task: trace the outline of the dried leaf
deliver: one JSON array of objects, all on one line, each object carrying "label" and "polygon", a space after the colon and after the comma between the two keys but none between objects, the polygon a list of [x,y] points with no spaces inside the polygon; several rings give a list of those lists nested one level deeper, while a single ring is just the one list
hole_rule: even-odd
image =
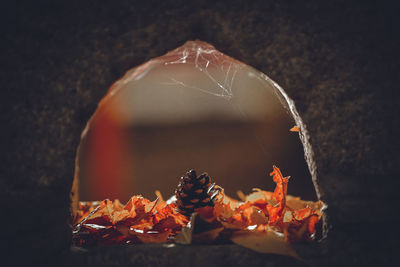
[{"label": "dried leaf", "polygon": [[169,236],[172,231],[173,230],[169,230],[165,232],[150,231],[146,232],[135,230],[135,234],[141,242],[146,243],[165,243],[168,239]]},{"label": "dried leaf", "polygon": [[[260,189],[256,188],[252,188],[254,192],[249,195],[245,196],[245,201],[247,202],[251,202],[255,203],[256,202],[266,203],[273,204],[271,203],[273,200],[273,194],[272,192],[264,191]],[[275,200],[274,203],[275,204],[276,204]]]},{"label": "dried leaf", "polygon": [[220,232],[224,230],[224,227],[221,227],[221,223],[216,225],[207,221],[198,213],[193,213],[191,216],[190,221],[175,238],[175,242],[181,244],[186,244],[197,243],[208,244],[213,242],[219,236]]},{"label": "dried leaf", "polygon": [[276,184],[276,187],[273,194],[272,198],[279,203],[276,205],[270,205],[272,204],[267,205],[267,209],[269,217],[269,224],[273,224],[278,222],[279,220],[284,219],[282,215],[285,209],[286,202],[287,186],[288,181],[290,177],[283,177],[279,169],[275,166],[273,166],[273,170],[270,174],[270,176],[273,176],[273,179]]},{"label": "dried leaf", "polygon": [[268,219],[262,211],[259,208],[252,206],[243,211],[243,216],[245,217],[248,224],[249,225],[257,225],[264,224],[268,223]]},{"label": "dried leaf", "polygon": [[192,243],[192,228],[190,227],[184,227],[186,228],[182,228],[182,230],[175,238],[175,243],[187,245]]},{"label": "dried leaf", "polygon": [[153,219],[154,225],[153,229],[163,232],[169,230],[167,229],[171,229],[174,233],[181,230],[188,222],[188,219],[183,215],[176,211],[175,206],[174,204],[169,204],[162,209],[154,215]]},{"label": "dried leaf", "polygon": [[300,132],[300,128],[299,127],[295,125],[296,126],[294,126],[289,130],[292,132]]},{"label": "dried leaf", "polygon": [[205,207],[201,207],[203,208],[196,209],[196,213],[197,213],[206,221],[210,223],[212,223],[216,218],[214,212],[214,207],[207,206]]},{"label": "dried leaf", "polygon": [[113,206],[112,202],[108,199],[102,201],[96,209],[95,209],[84,219],[81,221],[87,224],[98,224],[102,225],[106,224],[111,223],[112,216]]},{"label": "dried leaf", "polygon": [[194,226],[195,222],[196,213],[194,213],[193,215],[192,213],[190,220],[185,227],[183,227],[179,234],[175,237],[175,243],[187,245],[192,243],[193,233]]},{"label": "dried leaf", "polygon": [[246,197],[242,190],[237,190],[237,195],[241,201],[246,201]]},{"label": "dried leaf", "polygon": [[229,203],[226,204],[221,202],[216,202],[214,208],[214,216],[221,219],[223,221],[228,218],[232,217],[234,215],[234,211]]},{"label": "dried leaf", "polygon": [[84,219],[96,208],[100,205],[100,202],[98,201],[94,201],[90,202],[79,202],[78,205],[78,210],[73,221],[74,223],[74,225],[76,225],[81,222]]},{"label": "dried leaf", "polygon": [[86,246],[104,245],[128,243],[158,243],[166,242],[175,236],[175,243],[187,244],[196,243],[211,243],[217,241],[231,240],[236,243],[263,253],[271,253],[287,255],[298,257],[290,246],[290,242],[312,240],[315,235],[317,226],[320,222],[324,205],[321,201],[304,201],[297,197],[287,196],[287,186],[289,177],[284,177],[277,166],[273,166],[273,170],[270,174],[276,184],[274,192],[270,192],[259,189],[253,189],[253,193],[246,196],[239,190],[238,195],[241,201],[228,197],[221,188],[213,207],[209,206],[197,209],[189,221],[187,217],[177,211],[174,196],[165,202],[160,192],[156,191],[157,200],[151,201],[139,195],[133,196],[124,206],[117,200],[111,201],[107,199],[100,202],[85,202],[79,203],[79,209],[74,221],[73,241],[75,245]]},{"label": "dried leaf", "polygon": [[124,210],[126,210],[132,213],[135,212],[137,216],[143,215],[145,213],[149,211],[145,209],[147,208],[148,210],[149,206],[152,206],[150,201],[149,200],[144,198],[140,195],[136,195],[138,196],[133,196],[127,203],[124,207]]},{"label": "dried leaf", "polygon": [[300,259],[296,252],[285,239],[283,234],[274,231],[269,229],[265,232],[251,231],[237,231],[232,234],[231,240],[235,243],[239,245],[253,250],[262,253],[267,253],[285,255],[294,257]]},{"label": "dried leaf", "polygon": [[287,195],[286,200],[286,206],[291,209],[293,210],[297,210],[305,208],[309,208],[313,210],[314,211],[319,211],[324,208],[324,203],[321,201],[315,201],[317,202],[311,201],[307,201],[301,200],[301,198],[300,197],[296,197],[289,195]]},{"label": "dried leaf", "polygon": [[130,231],[140,230],[143,231],[147,231],[152,229],[154,225],[152,217],[147,217],[136,221],[133,225],[130,226]]}]

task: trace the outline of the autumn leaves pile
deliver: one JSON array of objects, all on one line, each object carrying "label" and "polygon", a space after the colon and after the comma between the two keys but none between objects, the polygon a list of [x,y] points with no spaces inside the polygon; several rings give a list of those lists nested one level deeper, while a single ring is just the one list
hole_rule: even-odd
[{"label": "autumn leaves pile", "polygon": [[303,201],[298,197],[287,196],[288,177],[283,177],[279,169],[274,166],[271,175],[276,185],[274,192],[270,192],[257,189],[250,195],[239,194],[241,201],[230,198],[221,190],[215,200],[213,208],[209,206],[197,209],[191,218],[179,213],[174,199],[164,201],[160,195],[154,202],[140,196],[134,196],[123,206],[118,200],[112,201],[107,199],[100,202],[82,202],[74,221],[73,241],[75,245],[86,247],[119,244],[158,243],[172,242],[183,243],[209,243],[234,242],[262,252],[270,253],[293,254],[288,246],[294,242],[305,241],[313,239],[321,219],[322,202]]}]

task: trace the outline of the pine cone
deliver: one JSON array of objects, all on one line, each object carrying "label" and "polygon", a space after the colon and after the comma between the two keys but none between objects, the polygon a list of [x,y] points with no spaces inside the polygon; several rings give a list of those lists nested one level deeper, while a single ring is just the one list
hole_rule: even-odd
[{"label": "pine cone", "polygon": [[175,192],[176,197],[177,201],[177,205],[179,212],[185,215],[189,216],[198,208],[208,206],[214,206],[214,200],[218,194],[219,190],[215,189],[215,183],[211,183],[211,179],[207,173],[204,173],[197,177],[195,170],[189,170],[185,175],[180,178],[180,182]]}]

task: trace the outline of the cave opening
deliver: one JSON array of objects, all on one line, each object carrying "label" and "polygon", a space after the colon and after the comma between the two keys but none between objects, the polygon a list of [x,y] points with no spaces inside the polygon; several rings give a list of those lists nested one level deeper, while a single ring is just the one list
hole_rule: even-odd
[{"label": "cave opening", "polygon": [[72,191],[72,211],[76,212],[79,201],[100,201],[104,199],[118,200],[125,204],[132,196],[139,195],[151,200],[157,197],[168,199],[173,196],[180,177],[193,168],[199,173],[207,172],[215,183],[224,189],[225,194],[237,199],[252,192],[254,188],[273,191],[276,183],[268,176],[275,164],[285,176],[291,176],[287,193],[309,201],[318,201],[311,147],[308,142],[306,128],[297,112],[293,102],[281,87],[264,74],[253,68],[216,50],[212,45],[199,41],[189,41],[182,46],[160,57],[151,60],[130,70],[120,79],[115,82],[100,102],[97,109],[88,122],[81,136],[81,141],[77,151],[74,184]]}]

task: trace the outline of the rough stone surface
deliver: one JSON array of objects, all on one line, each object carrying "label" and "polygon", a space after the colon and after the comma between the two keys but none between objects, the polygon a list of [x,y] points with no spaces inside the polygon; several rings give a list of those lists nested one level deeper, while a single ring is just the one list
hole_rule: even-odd
[{"label": "rough stone surface", "polygon": [[309,266],[304,262],[294,258],[277,255],[260,254],[248,249],[234,245],[196,245],[186,246],[178,245],[170,247],[164,245],[152,244],[146,245],[117,247],[102,247],[86,251],[82,249],[72,248],[72,254],[65,266],[84,267],[121,266],[224,266],[299,266],[297,267]]},{"label": "rough stone surface", "polygon": [[[322,198],[329,206],[327,211],[328,235],[316,248],[321,259],[328,263],[371,264],[393,265],[394,239],[390,233],[384,236],[376,233],[382,229],[389,230],[398,217],[389,203],[395,203],[399,179],[399,109],[396,98],[399,85],[398,64],[399,37],[397,7],[392,1],[383,3],[364,1],[231,1],[227,3],[211,1],[193,3],[186,1],[40,1],[7,1],[3,3],[0,27],[2,31],[0,76],[2,93],[0,109],[1,134],[0,197],[2,216],[1,247],[3,262],[58,263],[69,250],[70,231],[68,224],[69,191],[72,183],[75,151],[79,141],[80,132],[107,88],[129,68],[181,45],[188,39],[200,39],[214,44],[216,48],[263,71],[284,88],[294,101],[309,131],[316,161],[319,188]],[[307,246],[301,249],[307,258],[314,253]],[[264,262],[264,257],[256,257],[260,262]]]}]

